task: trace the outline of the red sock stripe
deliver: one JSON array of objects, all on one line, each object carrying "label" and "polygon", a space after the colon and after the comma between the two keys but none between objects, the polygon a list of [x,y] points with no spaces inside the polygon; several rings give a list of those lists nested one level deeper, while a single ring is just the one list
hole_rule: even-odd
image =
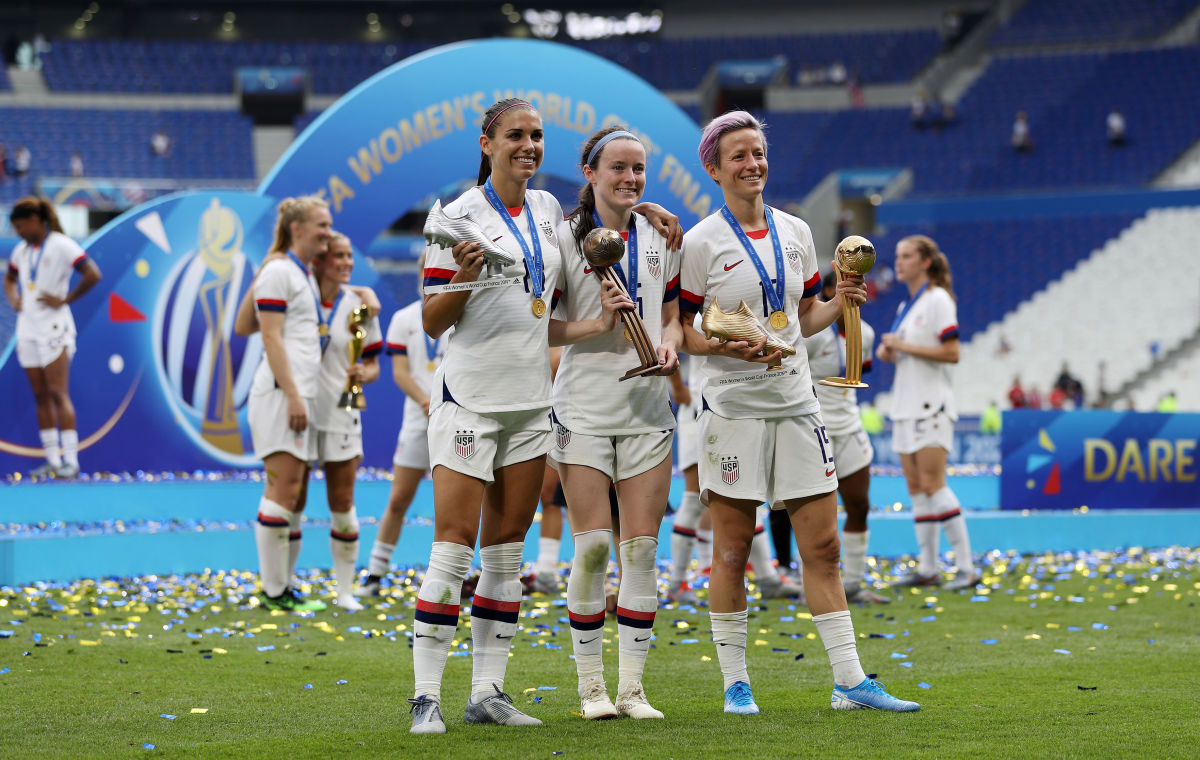
[{"label": "red sock stripe", "polygon": [[457,604],[441,604],[428,601],[418,598],[416,605],[418,611],[436,614],[451,615],[457,617],[461,607]]},{"label": "red sock stripe", "polygon": [[300,540],[302,537],[302,533],[298,531],[289,533],[289,540],[291,541]]},{"label": "red sock stripe", "polygon": [[258,522],[264,526],[277,528],[280,527],[287,527],[291,524],[287,518],[270,516],[265,515],[259,511],[257,518]]},{"label": "red sock stripe", "polygon": [[673,533],[688,537],[695,538],[697,534],[695,530],[684,527],[674,526],[673,529]]},{"label": "red sock stripe", "polygon": [[757,536],[765,531],[765,524],[760,524],[755,528],[754,535]]},{"label": "red sock stripe", "polygon": [[915,522],[939,522],[952,518],[961,514],[961,509],[955,508],[943,513],[932,515],[928,515],[914,518]]},{"label": "red sock stripe", "polygon": [[519,613],[520,605],[519,601],[508,602],[486,598],[476,593],[471,606],[494,610],[500,612],[515,613]]},{"label": "red sock stripe", "polygon": [[594,614],[584,614],[573,612],[568,609],[568,614],[570,622],[589,623],[593,623],[603,621],[606,613],[602,610]]},{"label": "red sock stripe", "polygon": [[645,612],[637,611],[618,606],[616,610],[618,617],[625,617],[639,620],[652,622],[656,615],[656,611]]},{"label": "red sock stripe", "polygon": [[342,533],[337,531],[331,530],[330,535],[334,539],[347,542],[357,541],[359,538],[359,532],[349,533]]}]

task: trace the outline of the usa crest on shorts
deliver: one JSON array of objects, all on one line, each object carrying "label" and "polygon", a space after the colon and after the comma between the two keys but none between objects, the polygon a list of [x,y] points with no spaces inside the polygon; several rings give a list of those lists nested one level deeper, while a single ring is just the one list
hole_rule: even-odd
[{"label": "usa crest on shorts", "polygon": [[740,478],[739,464],[737,456],[730,457],[721,457],[721,473],[723,482],[729,485],[735,484]]},{"label": "usa crest on shorts", "polygon": [[571,441],[571,431],[560,423],[556,423],[555,428],[556,444],[559,449],[565,449]]},{"label": "usa crest on shorts", "polygon": [[468,459],[475,453],[476,447],[476,436],[474,430],[460,430],[456,432],[454,440],[456,454],[463,459]]},{"label": "usa crest on shorts", "polygon": [[661,256],[658,252],[648,251],[645,256],[647,270],[652,277],[659,279],[661,271]]}]

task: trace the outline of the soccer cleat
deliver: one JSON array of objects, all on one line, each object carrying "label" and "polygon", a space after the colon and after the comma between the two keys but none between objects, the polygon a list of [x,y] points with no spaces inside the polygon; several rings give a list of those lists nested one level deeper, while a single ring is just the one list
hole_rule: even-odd
[{"label": "soccer cleat", "polygon": [[917,587],[933,587],[942,585],[942,580],[939,574],[933,574],[927,576],[915,573],[911,575],[900,579],[889,585],[892,588]]},{"label": "soccer cleat", "polygon": [[641,684],[637,682],[633,682],[619,692],[615,710],[622,715],[635,719],[664,719],[664,714],[649,704]]},{"label": "soccer cleat", "polygon": [[409,733],[416,734],[446,734],[446,727],[441,713],[439,701],[426,695],[421,695],[420,697],[407,699],[411,705],[410,710],[412,717],[412,722]]},{"label": "soccer cleat", "polygon": [[354,596],[348,594],[344,595],[339,594],[336,601],[338,607],[348,612],[357,612],[364,609],[364,605],[359,602]]},{"label": "soccer cleat", "polygon": [[617,717],[618,711],[607,695],[605,683],[602,676],[592,676],[583,680],[579,685],[578,689],[581,701],[580,715],[586,720],[605,720]]},{"label": "soccer cleat", "polygon": [[876,593],[871,589],[859,584],[853,584],[845,587],[846,598],[848,603],[861,603],[884,604],[890,603],[891,599]]},{"label": "soccer cleat", "polygon": [[525,593],[530,594],[538,593],[543,594],[554,594],[558,592],[557,575],[552,571],[541,571],[543,572],[532,573],[522,578],[522,583]]},{"label": "soccer cleat", "polygon": [[979,572],[974,570],[969,573],[960,570],[956,572],[955,577],[945,584],[944,588],[949,591],[953,591],[971,588],[975,587],[981,580],[981,576]]},{"label": "soccer cleat", "polygon": [[774,579],[765,579],[758,584],[762,599],[785,598],[798,598],[801,604],[804,604],[804,589],[802,585],[792,582],[781,576]]},{"label": "soccer cleat", "polygon": [[737,681],[726,690],[724,712],[732,714],[747,715],[756,715],[760,713],[759,708],[755,702],[749,684],[743,681]]},{"label": "soccer cleat", "polygon": [[831,698],[831,707],[836,710],[847,710],[870,709],[895,712],[914,712],[921,709],[918,703],[899,699],[887,693],[883,684],[867,677],[861,684],[849,689],[835,686]]},{"label": "soccer cleat", "polygon": [[60,466],[56,467],[47,461],[30,471],[29,476],[32,477],[48,477],[56,473]]},{"label": "soccer cleat", "polygon": [[488,264],[508,266],[515,264],[514,258],[484,235],[478,223],[465,214],[457,218],[448,216],[438,200],[430,209],[423,230],[424,236],[428,243],[442,246],[446,248],[452,248],[460,242],[473,242],[479,244]]},{"label": "soccer cleat", "polygon": [[527,715],[514,707],[512,698],[493,683],[494,694],[489,694],[477,703],[473,696],[466,703],[464,722],[477,724],[490,723],[506,726],[542,726],[542,721]]},{"label": "soccer cleat", "polygon": [[320,600],[312,599],[303,599],[296,596],[293,590],[289,588],[282,594],[276,597],[271,597],[261,592],[259,598],[261,606],[272,611],[279,610],[293,612],[320,611],[326,609],[326,604]]},{"label": "soccer cleat", "polygon": [[72,463],[65,463],[54,470],[54,476],[57,478],[72,479],[78,476],[80,472],[80,468],[78,464]]},{"label": "soccer cleat", "polygon": [[363,596],[372,596],[377,597],[381,596],[381,577],[373,574],[369,574],[361,584],[359,590],[359,594]]},{"label": "soccer cleat", "polygon": [[477,574],[464,580],[462,586],[460,594],[460,598],[464,604],[466,600],[472,598],[474,594],[481,575]]},{"label": "soccer cleat", "polygon": [[669,590],[667,596],[667,602],[674,603],[680,605],[696,605],[698,601],[695,591],[691,589],[687,582],[683,580],[675,590]]}]

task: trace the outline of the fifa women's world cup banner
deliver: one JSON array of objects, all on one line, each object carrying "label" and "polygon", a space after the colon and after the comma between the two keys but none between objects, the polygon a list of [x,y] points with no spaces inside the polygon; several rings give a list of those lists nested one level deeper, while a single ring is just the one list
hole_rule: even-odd
[{"label": "fifa women's world cup banner", "polygon": [[1149,413],[1085,410],[1068,412],[1017,410],[1004,412],[1002,434],[1001,507],[1005,509],[1146,508],[1200,508],[1198,477],[1197,443],[1200,438],[1200,414],[1178,413]]}]

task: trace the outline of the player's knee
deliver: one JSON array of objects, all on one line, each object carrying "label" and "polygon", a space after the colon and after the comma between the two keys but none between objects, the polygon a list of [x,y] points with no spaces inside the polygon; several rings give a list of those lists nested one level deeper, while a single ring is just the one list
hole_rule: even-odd
[{"label": "player's knee", "polygon": [[714,561],[733,569],[744,569],[748,559],[751,541],[751,537],[726,538],[714,546]]},{"label": "player's knee", "polygon": [[841,552],[840,538],[835,530],[816,537],[811,546],[810,555],[803,558],[806,564],[812,564],[824,567],[831,567],[836,569],[840,560]]}]

